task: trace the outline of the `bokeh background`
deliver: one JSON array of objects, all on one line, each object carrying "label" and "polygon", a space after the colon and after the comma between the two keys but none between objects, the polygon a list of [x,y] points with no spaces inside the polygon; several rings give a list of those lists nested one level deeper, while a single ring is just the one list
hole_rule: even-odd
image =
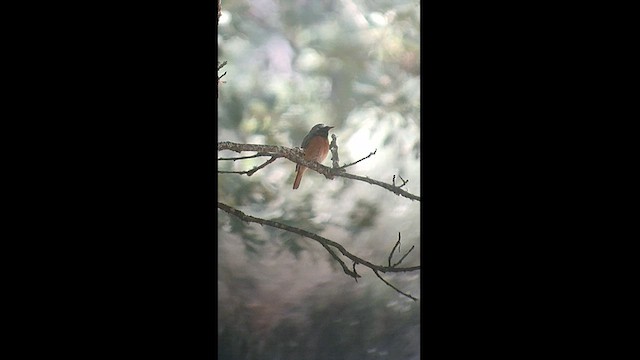
[{"label": "bokeh background", "polygon": [[[218,28],[219,61],[227,61],[219,91],[218,140],[270,145],[299,146],[306,133],[317,123],[336,126],[329,133],[337,136],[341,164],[353,162],[376,150],[377,154],[349,168],[349,172],[390,183],[394,175],[410,180],[403,189],[420,196],[420,6],[418,1],[395,0],[222,0],[222,14]],[[404,297],[380,281],[370,270],[360,266],[356,269],[363,276],[356,284],[317,242],[278,229],[245,223],[218,209],[218,319],[218,359],[420,359],[420,303]],[[249,214],[302,228],[338,242],[358,256],[383,265],[401,232],[403,253],[415,244],[416,248],[401,265],[420,265],[420,203],[394,194],[382,188],[344,178],[327,179],[311,170],[306,172],[299,189],[292,191],[295,165],[281,158],[253,175],[218,174],[218,200]],[[411,295],[421,299],[420,272],[382,275],[385,279]],[[217,162],[220,170],[247,170],[264,162],[267,158]],[[219,157],[240,156],[233,152],[221,151]],[[330,166],[330,154],[323,164]]]}]

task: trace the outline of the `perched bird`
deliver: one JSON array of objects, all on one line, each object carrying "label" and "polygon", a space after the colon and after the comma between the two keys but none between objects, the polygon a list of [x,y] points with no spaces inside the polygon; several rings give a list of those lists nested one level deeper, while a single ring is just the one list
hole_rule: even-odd
[{"label": "perched bird", "polygon": [[[320,163],[325,159],[329,151],[328,131],[334,126],[326,126],[323,124],[316,124],[310,131],[303,140],[301,146],[304,150],[304,160],[314,161]],[[296,168],[297,174],[293,185],[293,189],[298,189],[302,176],[307,168],[298,164],[297,163]]]}]

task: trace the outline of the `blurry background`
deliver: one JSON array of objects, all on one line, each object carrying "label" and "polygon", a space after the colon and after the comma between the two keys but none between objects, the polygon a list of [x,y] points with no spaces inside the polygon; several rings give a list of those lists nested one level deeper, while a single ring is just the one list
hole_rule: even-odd
[{"label": "blurry background", "polygon": [[[219,88],[218,140],[295,147],[316,123],[336,126],[329,133],[337,135],[341,164],[353,162],[378,149],[375,155],[347,169],[352,173],[390,183],[394,175],[410,180],[403,189],[420,196],[420,16],[419,2],[403,0],[224,0],[218,31],[219,61],[229,62],[219,73],[228,72]],[[404,297],[380,281],[371,271],[361,266],[356,269],[363,276],[356,284],[316,241],[277,229],[245,223],[218,209],[219,258],[218,297],[218,327],[219,359],[419,359],[420,303]],[[382,265],[402,232],[402,254],[415,244],[416,248],[403,262],[403,266],[420,265],[420,203],[394,194],[382,188],[362,182],[341,178],[329,180],[311,170],[306,172],[299,189],[292,191],[295,164],[281,158],[253,175],[218,174],[218,200],[248,214],[289,224],[339,242],[355,255]],[[420,299],[419,271],[401,274],[381,274],[389,283]],[[217,162],[220,170],[247,170],[264,162],[267,158]],[[240,156],[234,152],[220,151],[218,157]],[[323,165],[331,166],[330,154]]]}]

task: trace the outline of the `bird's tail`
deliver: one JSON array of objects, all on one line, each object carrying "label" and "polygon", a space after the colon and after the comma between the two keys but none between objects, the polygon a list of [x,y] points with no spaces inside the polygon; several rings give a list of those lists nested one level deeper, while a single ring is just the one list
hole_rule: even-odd
[{"label": "bird's tail", "polygon": [[299,186],[302,176],[306,169],[306,167],[297,165],[297,174],[295,180],[294,179],[293,189],[297,189]]}]

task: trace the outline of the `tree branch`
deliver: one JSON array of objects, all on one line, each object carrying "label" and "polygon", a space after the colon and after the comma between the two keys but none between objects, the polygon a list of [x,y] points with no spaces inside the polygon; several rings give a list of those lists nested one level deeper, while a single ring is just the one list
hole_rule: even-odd
[{"label": "tree branch", "polygon": [[221,15],[221,0],[218,0],[218,4],[217,21],[217,25],[219,25],[219,19]]},{"label": "tree branch", "polygon": [[[385,283],[393,288],[400,293],[413,299],[418,300],[402,292],[387,282],[379,276],[378,272],[408,272],[420,270],[420,266],[407,267],[401,268],[393,266],[386,266],[376,265],[349,252],[340,244],[313,233],[275,221],[263,219],[248,215],[241,211],[218,201],[218,208],[246,222],[252,222],[277,228],[298,234],[316,241],[320,243],[341,266],[345,273],[357,280],[360,276],[355,270],[355,265],[360,264],[374,271]],[[343,255],[353,261],[353,270],[350,270],[345,264],[330,247],[334,247]]]},{"label": "tree branch", "polygon": [[414,200],[421,201],[421,198],[406,191],[397,186],[369,178],[348,173],[341,168],[332,168],[324,166],[316,162],[306,160],[302,157],[303,153],[300,148],[290,148],[282,146],[251,144],[242,144],[226,141],[218,143],[217,147],[218,151],[223,150],[229,150],[237,152],[250,151],[254,151],[260,153],[268,153],[272,156],[278,155],[284,157],[293,162],[302,165],[323,175],[328,179],[332,179],[337,176],[365,182],[374,185],[382,187],[398,195]]},{"label": "tree branch", "polygon": [[414,200],[421,201],[420,197],[412,194],[404,190],[403,190],[396,186],[369,178],[356,175],[344,172],[345,173],[340,173],[335,175],[356,180],[364,181],[365,182],[382,187],[398,195]]},{"label": "tree branch", "polygon": [[375,150],[365,157],[354,162],[349,164],[344,165],[339,168],[344,169],[350,166],[352,166],[358,163],[359,162],[364,160],[370,157],[376,153],[377,151],[377,149]]},{"label": "tree branch", "polygon": [[390,268],[391,266],[391,260],[394,252],[397,246],[398,248],[399,244],[400,246],[401,234],[399,231],[398,237],[398,241],[397,241],[389,255],[388,260],[388,264]]},{"label": "tree branch", "polygon": [[396,186],[395,183],[396,175],[394,175],[392,179],[392,185],[398,187],[398,188],[402,188],[409,180],[405,180],[400,176],[398,174],[398,176],[403,183],[400,185]]},{"label": "tree branch", "polygon": [[[218,99],[219,95],[219,83],[221,82],[221,78],[227,74],[227,72],[224,72],[223,74],[217,77],[216,93],[218,94],[216,96]],[[221,16],[221,1],[219,0],[218,1],[217,23],[217,26],[219,26],[219,20]],[[218,61],[218,66],[217,70],[219,74],[219,71],[227,64],[227,60],[221,63]]]},{"label": "tree branch", "polygon": [[414,245],[402,256],[400,260],[392,265],[391,266],[391,261],[396,248],[398,248],[398,252],[400,252],[401,233],[399,231],[398,235],[398,239],[389,255],[388,259],[388,263],[389,267],[395,267],[400,264],[402,263],[402,262],[415,247],[415,245]]},{"label": "tree branch", "polygon": [[415,247],[415,245],[413,245],[401,259],[393,265],[391,266],[394,267],[400,264],[407,256]]},{"label": "tree branch", "polygon": [[218,161],[223,160],[231,160],[235,161],[238,160],[247,159],[265,156],[275,156],[280,157],[278,154],[274,155],[267,153],[258,153],[256,154],[247,156],[235,157],[230,157],[224,158],[226,157],[220,157],[217,159]]},{"label": "tree branch", "polygon": [[386,284],[395,290],[399,293],[405,296],[410,298],[415,301],[418,301],[418,299],[408,294],[403,292],[388,282],[383,278],[379,275],[378,271],[377,271],[374,269],[372,269],[373,271],[376,275],[379,278]]},{"label": "tree branch", "polygon": [[344,272],[349,275],[353,277],[356,281],[357,283],[357,278],[362,277],[356,272],[355,267],[356,263],[354,261],[353,266],[353,271],[348,269],[345,263],[338,256],[328,245],[324,244],[321,245],[329,252],[329,253],[341,266]]},{"label": "tree branch", "polygon": [[253,169],[246,171],[230,171],[218,170],[218,173],[228,173],[247,174],[245,175],[250,176],[252,175],[259,170],[265,167],[269,164],[275,161],[279,156],[274,156],[259,166],[253,168]]},{"label": "tree branch", "polygon": [[336,140],[336,135],[332,133],[332,140],[330,144],[330,148],[332,156],[331,158],[332,162],[332,166],[334,169],[339,168],[339,163],[338,146]]}]

